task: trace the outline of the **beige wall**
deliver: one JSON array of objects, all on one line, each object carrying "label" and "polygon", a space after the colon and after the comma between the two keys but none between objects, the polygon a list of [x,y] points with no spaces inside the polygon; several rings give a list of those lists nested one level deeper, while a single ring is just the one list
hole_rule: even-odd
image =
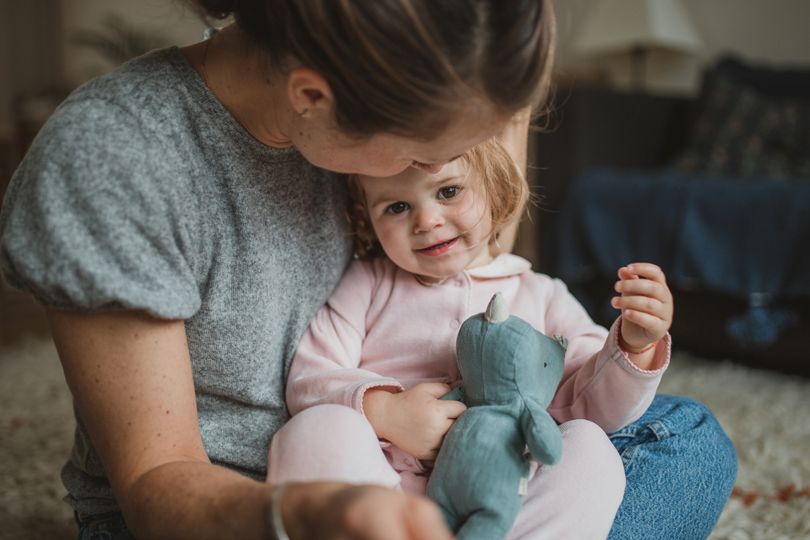
[{"label": "beige wall", "polygon": [[[810,1],[804,0],[681,0],[692,19],[704,42],[704,48],[698,56],[692,58],[672,52],[653,52],[649,58],[647,78],[649,89],[673,93],[694,93],[697,89],[700,69],[725,52],[733,52],[746,59],[777,65],[810,65],[810,33],[807,28],[810,18]],[[573,75],[582,70],[592,68],[605,68],[610,78],[617,86],[628,86],[630,77],[629,57],[619,55],[601,58],[597,61],[580,59],[572,53],[571,46],[583,19],[598,0],[553,0],[558,17],[559,41],[558,67],[565,73]]]},{"label": "beige wall", "polygon": [[[76,29],[96,28],[106,12],[117,13],[144,27],[165,34],[174,44],[183,45],[199,41],[205,25],[181,7],[180,0],[0,0],[3,9],[0,24],[0,125],[8,121],[11,96],[23,92],[37,92],[60,82],[72,88],[109,67],[94,52],[80,48],[69,41]],[[648,62],[648,81],[651,89],[669,92],[690,93],[696,91],[700,68],[724,51],[733,51],[749,59],[777,64],[810,64],[810,32],[806,29],[810,16],[810,0],[682,0],[703,38],[706,46],[699,56],[692,58],[667,52],[653,53]],[[558,65],[564,72],[573,73],[595,66],[607,68],[612,79],[621,86],[629,81],[629,63],[627,58],[618,56],[595,62],[578,58],[571,53],[570,44],[584,16],[597,0],[554,0],[559,20],[560,39]]]},{"label": "beige wall", "polygon": [[[810,18],[810,0],[682,0],[705,44],[703,51],[696,58],[664,51],[654,51],[648,61],[648,81],[651,89],[679,93],[692,93],[697,90],[700,69],[725,51],[735,52],[748,59],[779,64],[810,64],[810,32],[806,29]],[[84,50],[68,42],[75,29],[95,27],[106,12],[116,12],[145,27],[163,33],[179,46],[199,41],[205,25],[185,10],[179,0],[60,0],[62,5],[62,47],[64,51],[64,80],[74,86],[97,74],[97,68],[104,65],[91,51]],[[570,44],[583,18],[597,0],[553,0],[559,18],[560,38],[558,65],[564,70],[575,71],[584,67],[606,67],[614,81],[620,86],[629,84],[629,62],[627,57],[619,56],[601,59],[597,64],[576,57],[570,51]]]},{"label": "beige wall", "polygon": [[71,89],[112,68],[97,53],[72,43],[71,38],[77,29],[96,29],[106,13],[115,13],[148,30],[163,33],[171,43],[179,45],[191,44],[201,39],[205,24],[183,7],[180,0],[0,0],[0,130],[12,120],[12,101],[14,96],[40,94],[54,87]]},{"label": "beige wall", "polygon": [[63,45],[65,53],[63,71],[65,80],[72,88],[110,68],[95,52],[71,43],[71,37],[78,29],[97,29],[105,14],[112,13],[120,15],[140,27],[165,35],[171,43],[182,46],[194,43],[201,40],[206,25],[185,9],[179,0],[61,0],[63,13],[62,22]]}]

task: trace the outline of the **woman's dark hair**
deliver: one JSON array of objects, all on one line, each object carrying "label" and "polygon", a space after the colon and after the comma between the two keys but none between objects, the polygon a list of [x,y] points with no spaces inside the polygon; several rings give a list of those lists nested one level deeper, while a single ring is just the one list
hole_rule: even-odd
[{"label": "woman's dark hair", "polygon": [[507,115],[533,104],[538,111],[544,103],[548,89],[554,49],[555,21],[550,0],[185,0],[210,17],[222,19],[231,15],[251,40],[267,52],[275,66],[292,57],[320,73],[330,85],[335,97],[337,126],[348,134],[363,138],[378,132],[428,139],[440,133],[464,104],[474,97],[494,106],[499,113]]}]

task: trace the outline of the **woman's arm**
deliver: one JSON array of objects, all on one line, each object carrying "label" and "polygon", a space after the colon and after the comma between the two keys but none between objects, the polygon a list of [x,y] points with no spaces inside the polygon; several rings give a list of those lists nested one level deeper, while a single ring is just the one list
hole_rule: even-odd
[{"label": "woman's arm", "polygon": [[247,538],[267,538],[269,534],[266,517],[270,497],[267,486],[226,469],[211,464],[204,449],[199,430],[191,366],[183,321],[162,321],[141,312],[86,314],[49,310],[48,318],[68,384],[129,526],[137,538],[218,538],[236,536]]},{"label": "woman's arm", "polygon": [[[161,321],[141,312],[86,314],[48,310],[48,318],[69,386],[129,526],[138,539],[167,538],[211,539],[232,538],[259,539],[272,538],[268,517],[272,487],[210,463],[204,449],[199,431],[191,366],[183,321]],[[284,523],[292,538],[401,538],[450,539],[439,513],[427,500],[387,491],[381,497],[379,488],[351,487],[338,484],[293,484],[285,488],[281,506]],[[365,520],[352,521],[351,517],[376,513],[390,518],[389,528],[382,530]],[[316,511],[331,509],[313,520]]]}]

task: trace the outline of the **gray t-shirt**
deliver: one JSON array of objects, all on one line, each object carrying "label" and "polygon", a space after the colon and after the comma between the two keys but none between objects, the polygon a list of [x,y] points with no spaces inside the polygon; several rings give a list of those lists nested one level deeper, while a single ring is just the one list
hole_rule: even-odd
[{"label": "gray t-shirt", "polygon": [[[276,149],[257,142],[217,101],[176,47],[153,52],[81,87],[58,109],[40,133],[12,181],[0,217],[0,267],[8,283],[30,293],[45,307],[92,312],[127,309],[145,310],[160,318],[185,318],[202,440],[211,461],[258,479],[264,478],[270,439],[289,417],[284,400],[284,383],[295,348],[314,314],[327,300],[350,260],[351,244],[345,213],[348,201],[342,177],[310,165],[295,148]],[[69,493],[66,500],[83,515],[118,509],[95,450],[78,414],[75,447],[61,475]]]}]

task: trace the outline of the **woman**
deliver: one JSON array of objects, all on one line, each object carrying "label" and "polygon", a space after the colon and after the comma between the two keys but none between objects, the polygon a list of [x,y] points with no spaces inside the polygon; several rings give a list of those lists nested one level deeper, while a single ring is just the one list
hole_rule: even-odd
[{"label": "woman", "polygon": [[553,53],[553,14],[547,0],[454,0],[440,3],[423,0],[200,0],[197,4],[213,17],[233,14],[237,22],[197,46],[154,52],[82,87],[63,104],[41,132],[12,182],[0,220],[2,269],[8,282],[33,294],[44,306],[76,406],[77,430],[74,451],[62,474],[83,537],[130,538],[272,538],[280,522],[292,538],[449,539],[434,506],[426,501],[378,488],[325,483],[293,484],[284,487],[275,522],[270,518],[274,489],[263,482],[270,439],[288,418],[283,389],[289,361],[312,316],[328,297],[350,259],[345,190],[337,172],[387,176],[411,166],[432,171],[508,126],[519,146],[525,143],[526,116],[516,114],[543,100]]}]

